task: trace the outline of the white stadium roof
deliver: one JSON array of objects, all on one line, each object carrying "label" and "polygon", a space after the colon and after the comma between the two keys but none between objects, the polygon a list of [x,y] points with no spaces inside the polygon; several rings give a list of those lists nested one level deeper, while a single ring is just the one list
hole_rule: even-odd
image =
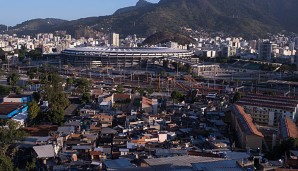
[{"label": "white stadium roof", "polygon": [[149,48],[122,48],[104,47],[78,47],[74,48],[70,48],[65,50],[65,51],[69,51],[86,52],[104,52],[108,53],[119,52],[130,53],[128,52],[135,53],[139,53],[137,52],[144,53],[186,53],[190,51],[186,50],[177,49],[161,47]]}]

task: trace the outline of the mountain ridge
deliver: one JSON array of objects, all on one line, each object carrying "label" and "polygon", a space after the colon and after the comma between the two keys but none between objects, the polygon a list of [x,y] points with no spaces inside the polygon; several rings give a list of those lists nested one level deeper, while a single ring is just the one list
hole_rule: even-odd
[{"label": "mountain ridge", "polygon": [[[285,30],[298,33],[298,18],[294,16],[298,16],[298,0],[161,0],[156,4],[148,2],[144,0],[140,0],[135,6],[119,9],[113,14],[108,16],[90,17],[69,21],[62,20],[59,24],[51,24],[53,25],[42,24],[32,29],[18,29],[19,33],[55,31],[58,30],[65,30],[69,33],[76,36],[82,36],[86,32],[98,31],[103,32],[118,32],[123,36],[131,34],[137,34],[141,36],[148,36],[161,31],[179,32],[183,26],[195,29],[201,28],[209,32],[222,31],[235,36],[251,37],[252,38],[265,36],[268,33],[273,33]],[[12,28],[15,30],[16,26]]]}]

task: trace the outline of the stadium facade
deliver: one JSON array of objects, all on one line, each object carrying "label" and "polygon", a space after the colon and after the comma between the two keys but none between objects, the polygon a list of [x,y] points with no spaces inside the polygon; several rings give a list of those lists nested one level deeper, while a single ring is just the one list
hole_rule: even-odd
[{"label": "stadium facade", "polygon": [[70,64],[74,66],[92,67],[103,66],[126,67],[137,65],[144,61],[150,61],[162,59],[168,57],[175,57],[184,59],[192,57],[193,53],[192,51],[178,49],[164,48],[123,48],[101,47],[79,47],[67,49],[61,52],[62,61],[67,64]]}]

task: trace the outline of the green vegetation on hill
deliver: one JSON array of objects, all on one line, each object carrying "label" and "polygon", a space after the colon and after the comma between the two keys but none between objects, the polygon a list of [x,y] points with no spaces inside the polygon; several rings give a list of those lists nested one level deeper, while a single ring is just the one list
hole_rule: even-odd
[{"label": "green vegetation on hill", "polygon": [[148,36],[157,32],[164,31],[176,32],[181,30],[181,27],[187,27],[195,29],[202,28],[208,31],[223,31],[231,34],[235,36],[243,36],[249,38],[254,38],[259,36],[263,36],[270,32],[285,30],[294,32],[298,32],[298,24],[297,20],[298,12],[298,0],[162,0],[157,4],[148,4],[142,0],[140,4],[144,4],[133,7],[122,9],[110,16],[85,18],[71,21],[58,20],[54,22],[48,19],[41,20],[41,19],[27,21],[15,27],[13,27],[14,31],[23,33],[27,31],[39,33],[40,32],[61,30],[65,30],[69,33],[75,35],[80,29],[78,36],[86,33],[90,34],[94,31],[106,32],[111,31],[118,32],[123,35],[132,34],[137,34],[143,36]]},{"label": "green vegetation on hill", "polygon": [[181,45],[189,44],[190,43],[194,43],[195,41],[195,40],[185,35],[179,33],[163,32],[158,32],[148,37],[143,43],[145,45],[155,45],[160,43],[162,44],[170,41],[175,42],[176,42]]}]

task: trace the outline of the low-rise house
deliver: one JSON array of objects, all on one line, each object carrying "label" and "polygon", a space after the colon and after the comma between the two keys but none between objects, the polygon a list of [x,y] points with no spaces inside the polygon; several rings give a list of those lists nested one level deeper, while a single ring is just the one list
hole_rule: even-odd
[{"label": "low-rise house", "polygon": [[75,131],[80,131],[81,129],[81,121],[77,120],[71,120],[67,121],[64,125],[65,126],[74,127]]},{"label": "low-rise house", "polygon": [[158,103],[157,99],[150,99],[146,97],[142,97],[142,103],[141,101],[142,105],[141,103],[142,111],[144,111],[145,113],[156,114],[157,114],[158,110]]},{"label": "low-rise house", "polygon": [[112,125],[113,117],[112,115],[109,115],[105,113],[99,113],[101,114],[97,114],[93,116],[93,120],[95,121],[99,121],[102,125],[102,127],[107,127]]},{"label": "low-rise house", "polygon": [[91,109],[81,109],[80,112],[80,116],[90,117],[96,114],[96,111]]},{"label": "low-rise house", "polygon": [[102,128],[100,132],[100,140],[99,138],[100,142],[101,143],[108,144],[112,144],[113,142],[114,135],[118,132],[117,131],[111,128],[105,127],[106,128]]},{"label": "low-rise house", "polygon": [[37,159],[39,159],[43,160],[43,163],[46,164],[47,164],[47,160],[55,157],[58,154],[55,154],[55,151],[53,145],[49,144],[49,145],[38,146],[34,146],[33,148]]},{"label": "low-rise house", "polygon": [[[27,115],[27,112],[28,108],[27,104],[23,103],[15,102],[2,102],[4,103],[0,103],[0,118],[3,119],[10,119],[17,115],[21,114],[22,115]],[[20,118],[17,117],[16,119],[24,119],[22,118],[24,117]],[[25,120],[21,120],[23,121]]]},{"label": "low-rise house", "polygon": [[107,160],[103,161],[103,169],[106,169],[108,171],[120,169],[128,169],[133,167],[132,163],[127,159],[125,158],[119,158],[121,159],[111,160]]},{"label": "low-rise house", "polygon": [[112,102],[110,101],[104,101],[99,104],[99,109],[102,111],[106,112],[111,110],[112,106]]},{"label": "low-rise house", "polygon": [[74,133],[75,131],[75,127],[73,126],[59,126],[57,131],[60,135],[64,136],[68,136]]},{"label": "low-rise house", "polygon": [[3,98],[3,102],[12,103],[27,103],[32,101],[32,99],[31,95],[21,95],[12,94],[8,95],[9,96]]},{"label": "low-rise house", "polygon": [[118,102],[121,103],[126,102],[131,100],[131,94],[113,94],[113,102],[118,103]]}]

